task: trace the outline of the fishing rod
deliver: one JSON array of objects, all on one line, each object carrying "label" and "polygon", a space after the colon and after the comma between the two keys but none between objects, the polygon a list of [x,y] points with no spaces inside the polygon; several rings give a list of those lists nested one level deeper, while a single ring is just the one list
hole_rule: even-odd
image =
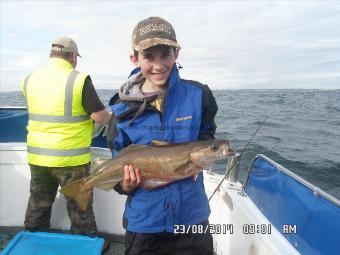
[{"label": "fishing rod", "polygon": [[[249,145],[252,141],[255,136],[262,127],[263,126],[265,122],[268,117],[268,115],[266,115],[264,119],[260,124],[254,133],[238,156],[238,158],[241,158],[242,155],[246,150]],[[234,164],[239,163],[239,160],[235,160],[233,163],[226,172],[226,173],[218,185],[215,189],[212,194],[209,198],[208,201],[210,202],[211,199],[219,188],[228,175],[231,170],[236,165]]]}]

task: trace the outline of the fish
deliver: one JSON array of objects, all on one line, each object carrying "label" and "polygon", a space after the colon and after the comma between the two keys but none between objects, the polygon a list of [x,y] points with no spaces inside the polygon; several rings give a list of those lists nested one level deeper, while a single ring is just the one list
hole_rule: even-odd
[{"label": "fish", "polygon": [[182,143],[170,143],[162,141],[153,141],[151,145],[135,144],[130,145],[121,150],[117,157],[110,159],[103,159],[97,158],[91,164],[90,175],[86,177],[79,179],[63,187],[59,190],[65,197],[73,199],[77,204],[81,210],[86,210],[88,205],[89,200],[95,187],[106,191],[110,190],[124,178],[124,166],[129,165],[140,170],[141,174],[141,182],[140,187],[147,189],[152,189],[166,185],[172,182],[193,176],[197,176],[202,170],[207,168],[215,161],[227,158],[227,157],[235,154],[229,146],[228,140],[222,139],[213,139],[213,140]]}]

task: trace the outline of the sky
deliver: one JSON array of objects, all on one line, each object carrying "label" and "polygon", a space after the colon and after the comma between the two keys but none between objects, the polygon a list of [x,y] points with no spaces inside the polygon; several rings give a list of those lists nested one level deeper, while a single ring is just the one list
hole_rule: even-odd
[{"label": "sky", "polygon": [[20,90],[19,83],[24,76],[47,62],[52,41],[58,36],[67,35],[76,41],[82,58],[78,60],[77,70],[90,74],[96,89],[117,89],[122,85],[134,67],[129,58],[131,51],[131,36],[133,28],[140,20],[153,16],[159,16],[169,21],[175,29],[178,41],[182,48],[178,60],[183,67],[179,74],[185,79],[195,80],[208,85],[212,89],[340,89],[340,1],[182,1],[55,1],[8,1],[0,0],[0,91],[13,91]]}]

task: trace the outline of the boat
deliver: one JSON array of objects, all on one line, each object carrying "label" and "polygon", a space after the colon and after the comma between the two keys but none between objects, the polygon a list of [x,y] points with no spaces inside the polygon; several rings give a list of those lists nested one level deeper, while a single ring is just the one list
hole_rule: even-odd
[{"label": "boat", "polygon": [[[215,254],[227,255],[234,254],[266,255],[277,254],[309,254],[340,255],[340,201],[324,191],[313,185],[266,156],[261,154],[255,155],[249,167],[245,180],[241,183],[238,179],[238,163],[241,158],[237,154],[230,158],[225,170],[230,172],[227,176],[217,174],[210,170],[204,170],[204,181],[206,192],[209,198],[216,190],[210,201],[211,213],[209,220],[209,230],[213,233],[214,247]],[[0,251],[17,232],[23,230],[24,216],[29,195],[30,173],[26,157],[26,127],[28,119],[26,107],[0,107],[0,240],[3,244]],[[122,218],[126,196],[119,195],[114,191],[105,192],[95,188],[94,193],[94,208],[97,225],[100,232],[110,236],[111,241],[110,253],[103,254],[123,254],[123,239],[125,231],[122,226]],[[53,206],[51,224],[53,230],[67,232],[70,225],[66,210],[66,204],[63,195],[58,194]],[[111,158],[111,153],[106,147],[105,137],[101,134],[92,141],[91,152],[93,157]],[[191,227],[193,232],[201,233],[207,230]],[[176,231],[185,233],[185,227],[177,226]]]}]

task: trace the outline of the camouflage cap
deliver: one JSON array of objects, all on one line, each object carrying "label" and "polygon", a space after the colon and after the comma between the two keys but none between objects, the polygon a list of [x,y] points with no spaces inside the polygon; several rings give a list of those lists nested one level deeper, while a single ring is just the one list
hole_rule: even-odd
[{"label": "camouflage cap", "polygon": [[77,53],[77,56],[81,57],[78,51],[78,49],[77,45],[73,39],[66,36],[56,38],[52,43],[52,47],[51,50],[55,51],[68,52]]},{"label": "camouflage cap", "polygon": [[181,48],[176,39],[176,34],[174,29],[170,23],[163,19],[159,17],[150,17],[146,19],[139,22],[135,27],[133,31],[132,38],[132,48],[139,52],[151,47],[158,45],[166,45],[175,47],[180,49]]}]

